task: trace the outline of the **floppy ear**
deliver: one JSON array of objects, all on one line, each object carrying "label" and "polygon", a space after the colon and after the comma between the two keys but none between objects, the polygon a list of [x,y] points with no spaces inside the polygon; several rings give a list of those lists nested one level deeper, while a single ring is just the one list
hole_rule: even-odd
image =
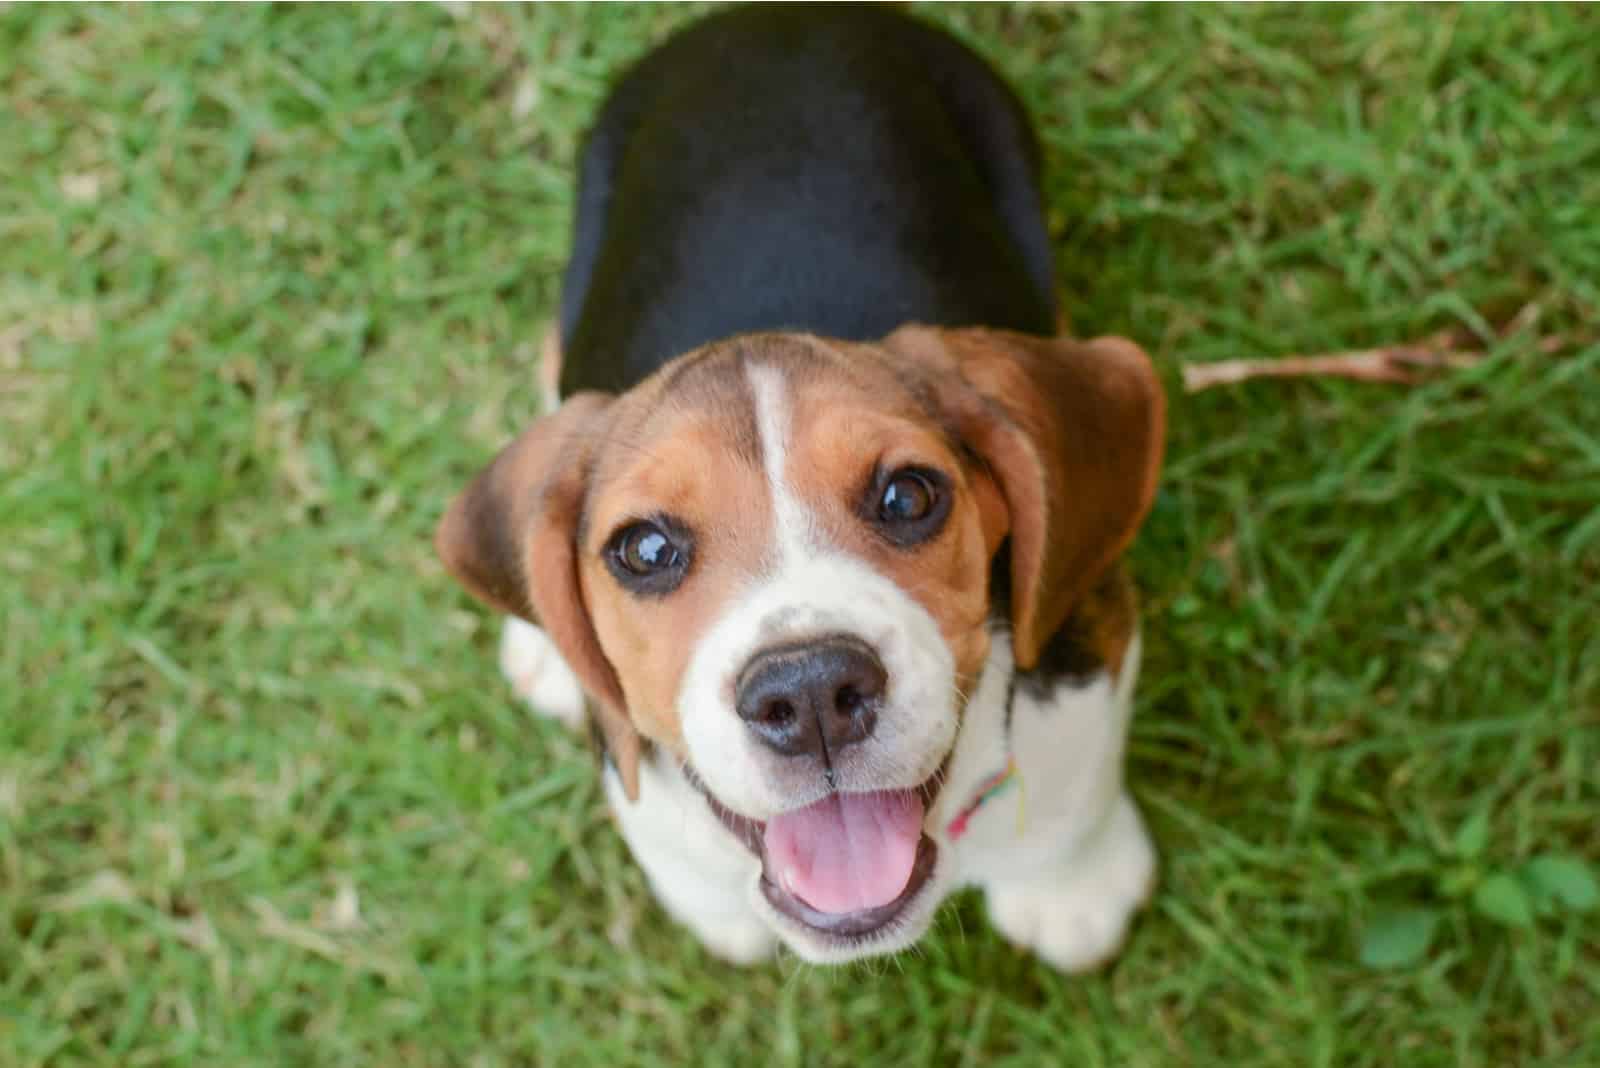
[{"label": "floppy ear", "polygon": [[1033,668],[1045,643],[1133,538],[1154,497],[1164,445],[1166,397],[1148,358],[1132,341],[1111,337],[1083,340],[1037,337],[1008,331],[907,326],[886,338],[885,347],[933,370],[937,398],[966,442],[981,456],[998,484],[1009,515],[1011,599],[1014,657],[1021,668]]},{"label": "floppy ear", "polygon": [[543,627],[591,696],[594,713],[630,800],[637,800],[640,739],[628,718],[617,677],[600,646],[579,584],[576,536],[593,444],[605,424],[613,397],[596,393],[577,393],[552,414],[539,420],[505,448],[448,507],[435,532],[435,549],[449,571],[482,603]]}]

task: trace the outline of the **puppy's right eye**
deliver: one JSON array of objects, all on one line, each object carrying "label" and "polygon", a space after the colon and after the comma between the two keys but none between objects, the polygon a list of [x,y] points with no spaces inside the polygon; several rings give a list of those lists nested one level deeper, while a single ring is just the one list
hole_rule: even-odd
[{"label": "puppy's right eye", "polygon": [[679,585],[687,571],[691,554],[691,539],[680,525],[664,518],[656,520],[635,522],[619,529],[608,542],[604,555],[608,568],[625,588],[640,594],[659,595],[669,593]]}]

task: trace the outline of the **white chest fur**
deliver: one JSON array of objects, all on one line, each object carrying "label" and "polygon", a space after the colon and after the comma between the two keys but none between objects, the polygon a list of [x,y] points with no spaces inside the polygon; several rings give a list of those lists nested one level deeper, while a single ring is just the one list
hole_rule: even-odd
[{"label": "white chest fur", "polygon": [[1123,789],[1123,752],[1139,665],[1140,645],[1136,635],[1124,659],[1120,679],[1103,673],[1082,685],[1061,684],[1041,696],[1028,686],[1013,686],[1010,647],[999,635],[969,706],[935,818],[940,845],[950,851],[956,878],[962,883],[987,883],[996,872],[1025,873],[1071,849],[1103,824]]}]

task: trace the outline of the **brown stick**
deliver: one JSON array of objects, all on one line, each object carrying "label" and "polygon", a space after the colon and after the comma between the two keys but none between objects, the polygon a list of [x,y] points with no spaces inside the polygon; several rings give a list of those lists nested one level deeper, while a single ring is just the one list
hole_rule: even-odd
[{"label": "brown stick", "polygon": [[1298,355],[1262,360],[1231,360],[1202,364],[1186,364],[1181,368],[1185,390],[1190,393],[1258,378],[1335,377],[1364,381],[1409,384],[1419,381],[1426,372],[1443,368],[1456,369],[1470,366],[1485,358],[1481,352],[1429,348],[1417,346],[1396,346],[1376,349],[1317,355]]},{"label": "brown stick", "polygon": [[[1182,373],[1185,391],[1191,393],[1259,378],[1336,377],[1360,381],[1413,384],[1440,370],[1461,370],[1481,362],[1488,355],[1481,350],[1465,347],[1473,341],[1464,331],[1447,331],[1415,343],[1328,354],[1296,355],[1260,360],[1231,360],[1201,364],[1183,364]],[[1504,339],[1530,328],[1540,315],[1536,305],[1530,304],[1521,309],[1497,334]],[[1552,354],[1578,342],[1578,338],[1568,333],[1532,338],[1532,348],[1543,354]]]}]

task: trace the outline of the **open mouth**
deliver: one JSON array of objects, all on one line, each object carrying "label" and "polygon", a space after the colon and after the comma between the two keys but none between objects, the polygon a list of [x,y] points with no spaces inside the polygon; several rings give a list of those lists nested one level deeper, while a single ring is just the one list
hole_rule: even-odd
[{"label": "open mouth", "polygon": [[938,848],[920,829],[942,783],[942,767],[925,784],[911,789],[853,793],[832,792],[810,805],[759,822],[730,812],[692,775],[716,816],[762,863],[761,890],[771,907],[800,925],[834,937],[863,938],[892,925],[933,876]]}]

